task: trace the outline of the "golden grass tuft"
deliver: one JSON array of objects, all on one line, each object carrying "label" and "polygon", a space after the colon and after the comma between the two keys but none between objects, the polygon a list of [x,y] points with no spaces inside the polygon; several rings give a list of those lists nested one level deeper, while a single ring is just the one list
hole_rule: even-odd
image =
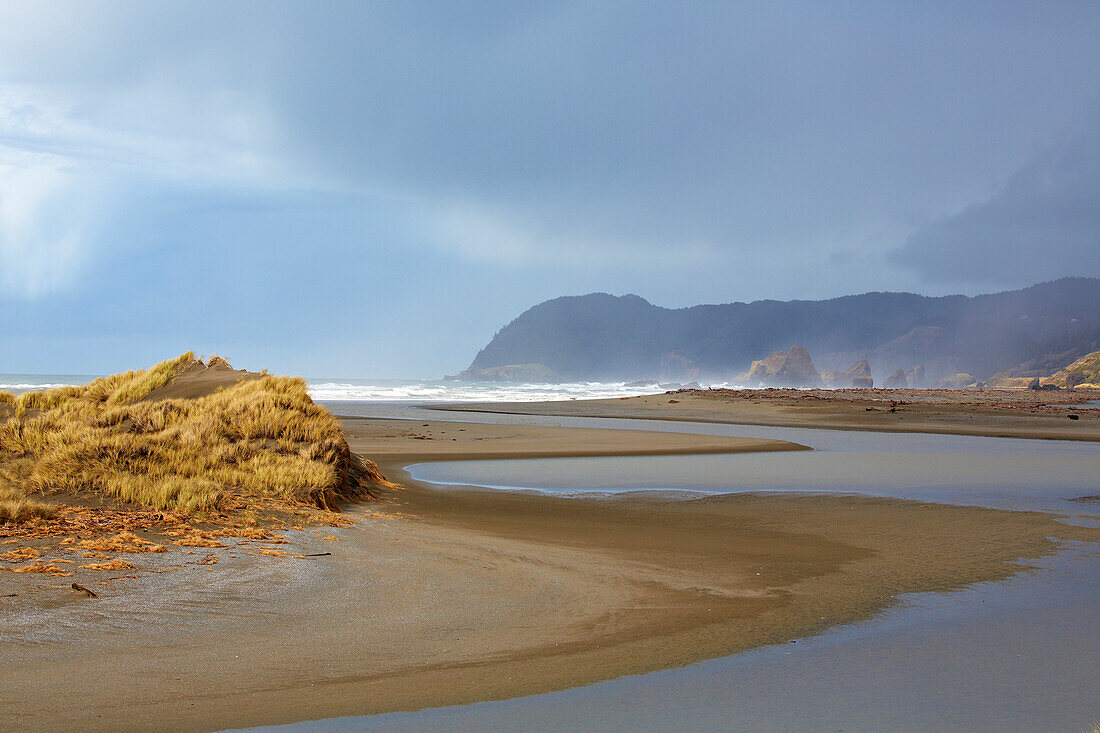
[{"label": "golden grass tuft", "polygon": [[48,505],[28,499],[24,492],[4,482],[2,473],[0,473],[0,524],[25,522],[37,519],[48,519],[54,516],[56,509]]},{"label": "golden grass tuft", "polygon": [[47,510],[29,497],[61,493],[104,497],[157,509],[197,513],[234,511],[261,499],[335,510],[340,502],[367,493],[369,483],[386,483],[373,467],[352,455],[337,419],[310,399],[303,379],[269,376],[238,383],[199,398],[140,401],[152,391],[166,384],[196,362],[191,352],[143,371],[133,371],[98,379],[86,385],[24,394],[14,398],[14,414],[0,423],[0,522],[18,522]]}]

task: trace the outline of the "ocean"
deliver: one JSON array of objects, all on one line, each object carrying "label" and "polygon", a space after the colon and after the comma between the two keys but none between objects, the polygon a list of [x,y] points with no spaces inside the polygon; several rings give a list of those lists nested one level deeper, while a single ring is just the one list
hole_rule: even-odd
[{"label": "ocean", "polygon": [[[307,379],[311,396],[319,402],[376,402],[399,403],[454,402],[505,402],[611,398],[648,394],[679,387],[674,384],[607,382],[582,382],[551,384],[523,383],[482,383],[434,380],[358,379]],[[97,375],[61,375],[0,374],[0,390],[17,394],[69,385],[82,385],[94,379]]]}]

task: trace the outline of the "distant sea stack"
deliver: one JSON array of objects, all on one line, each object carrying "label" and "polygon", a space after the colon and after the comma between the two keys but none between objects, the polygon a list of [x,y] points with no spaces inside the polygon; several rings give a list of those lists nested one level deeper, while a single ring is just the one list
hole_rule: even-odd
[{"label": "distant sea stack", "polygon": [[813,363],[808,351],[803,347],[794,345],[786,352],[775,352],[764,359],[753,362],[748,372],[739,376],[737,380],[748,386],[804,387],[819,387],[822,383],[822,379]]},{"label": "distant sea stack", "polygon": [[1100,351],[1100,278],[1069,278],[990,295],[930,297],[904,293],[870,293],[819,301],[762,301],[670,309],[656,306],[636,295],[615,296],[602,293],[557,298],[534,306],[499,331],[458,378],[476,380],[534,375],[540,378],[519,381],[639,381],[724,383],[751,372],[755,360],[766,361],[779,351],[786,355],[794,344],[813,355],[811,366],[831,379],[883,383],[901,369],[909,387],[933,386],[971,376],[972,382],[1050,375],[1091,352]]},{"label": "distant sea stack", "polygon": [[448,380],[457,380],[475,382],[511,382],[534,383],[558,383],[563,381],[561,375],[549,368],[541,364],[514,364],[478,369],[470,368],[456,375],[444,378]]},{"label": "distant sea stack", "polygon": [[841,372],[836,372],[832,370],[826,370],[821,374],[825,386],[831,388],[872,388],[874,383],[869,362],[865,359],[857,362]]},{"label": "distant sea stack", "polygon": [[885,379],[881,387],[889,389],[903,389],[909,387],[907,376],[905,371],[899,368],[894,371],[891,375]]}]

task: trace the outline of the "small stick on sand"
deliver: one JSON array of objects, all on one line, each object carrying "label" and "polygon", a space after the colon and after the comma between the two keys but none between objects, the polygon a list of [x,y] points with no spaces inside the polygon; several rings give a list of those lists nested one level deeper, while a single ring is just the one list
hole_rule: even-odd
[{"label": "small stick on sand", "polygon": [[331,552],[324,552],[323,553],[319,553],[307,554],[303,556],[305,557],[313,557],[328,556],[332,554]]},{"label": "small stick on sand", "polygon": [[81,591],[87,594],[91,598],[98,598],[98,594],[97,594],[88,588],[78,583],[73,582],[71,586],[73,590]]}]

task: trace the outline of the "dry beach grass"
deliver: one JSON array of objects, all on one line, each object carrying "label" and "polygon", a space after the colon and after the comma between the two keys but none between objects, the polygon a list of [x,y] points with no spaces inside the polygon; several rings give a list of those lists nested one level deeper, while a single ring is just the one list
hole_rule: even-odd
[{"label": "dry beach grass", "polygon": [[[133,371],[98,379],[86,385],[0,397],[0,521],[15,522],[53,514],[42,498],[59,495],[106,499],[156,509],[200,514],[245,508],[253,500],[271,500],[330,509],[367,491],[369,482],[383,480],[349,450],[340,425],[331,414],[311,401],[303,379],[234,372],[218,357],[205,364],[189,353],[142,371]],[[171,397],[171,386],[211,375],[222,376],[219,386],[198,397]]]}]

